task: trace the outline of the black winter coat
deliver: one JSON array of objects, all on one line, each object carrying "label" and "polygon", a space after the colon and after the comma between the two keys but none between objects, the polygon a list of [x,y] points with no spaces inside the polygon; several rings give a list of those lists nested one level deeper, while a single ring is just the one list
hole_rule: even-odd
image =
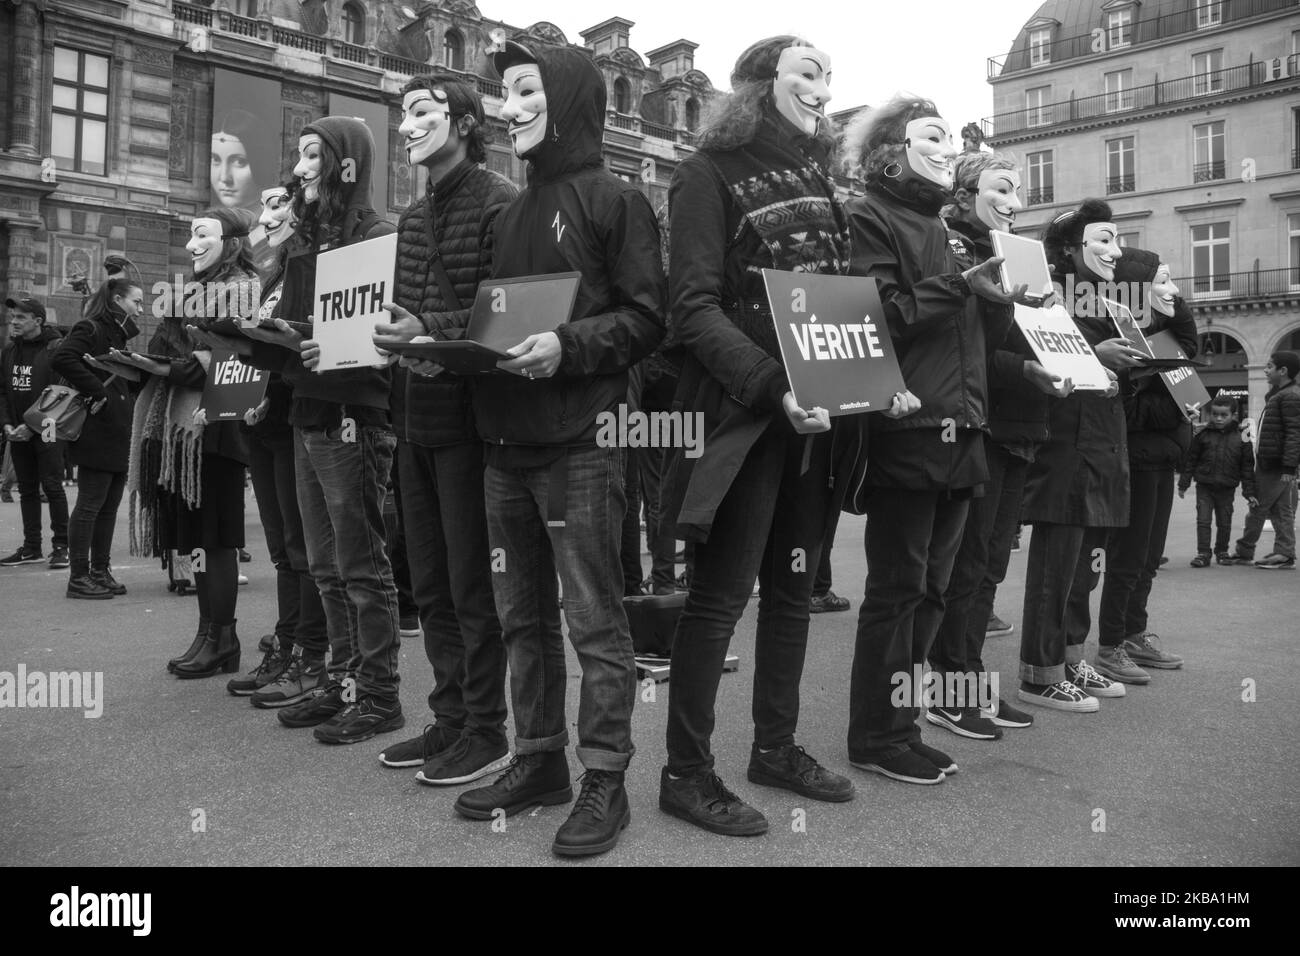
[{"label": "black winter coat", "polygon": [[1286,474],[1296,474],[1300,461],[1300,383],[1294,381],[1282,387],[1270,390],[1266,397],[1265,408],[1260,419],[1256,449],[1256,467],[1280,471]]},{"label": "black winter coat", "polygon": [[585,52],[567,48],[536,50],[540,75],[548,95],[547,139],[529,155],[529,187],[496,218],[492,279],[577,271],[582,276],[571,319],[554,330],[562,346],[559,366],[553,377],[531,380],[511,373],[484,375],[475,385],[473,405],[479,433],[488,444],[519,446],[594,446],[600,415],[626,401],[629,367],[652,352],[663,338],[665,289],[658,226],[653,209],[636,185],[620,179],[603,167],[602,150],[606,82]]},{"label": "black winter coat", "polygon": [[[430,195],[413,202],[398,222],[396,303],[418,317],[427,317],[426,327],[443,333],[440,337],[456,337],[452,328],[466,325],[479,283],[490,276],[493,261],[492,226],[498,214],[519,195],[517,188],[508,179],[466,159],[435,184]],[[429,448],[476,440],[468,379],[449,374],[427,377],[394,365],[391,406],[397,438]],[[431,266],[428,230],[431,216],[435,247],[459,302],[447,302]]]},{"label": "black winter coat", "polygon": [[1209,425],[1196,434],[1192,440],[1182,468],[1178,486],[1184,492],[1195,481],[1200,484],[1218,487],[1230,487],[1243,486],[1243,493],[1247,498],[1256,497],[1254,477],[1254,456],[1251,444],[1243,439],[1239,425],[1234,420],[1222,428]]},{"label": "black winter coat", "polygon": [[94,400],[107,397],[107,401],[96,414],[88,416],[79,439],[69,445],[71,461],[80,466],[115,473],[126,473],[128,464],[135,391],[132,384],[84,364],[83,355],[102,356],[112,348],[124,349],[127,341],[116,314],[98,315],[80,320],[63,340],[51,360],[52,369],[78,391]]},{"label": "black winter coat", "polygon": [[51,360],[62,338],[62,334],[57,328],[45,326],[36,340],[42,346],[35,349],[31,368],[30,389],[31,401],[22,403],[10,389],[13,367],[20,349],[34,343],[19,339],[12,339],[0,352],[0,426],[0,434],[6,424],[15,427],[24,424],[24,414],[38,398],[47,386],[56,383],[57,374],[51,369]]},{"label": "black winter coat", "polygon": [[[1155,375],[1135,379],[1130,372],[1130,382],[1125,390],[1124,401],[1128,432],[1128,453],[1132,469],[1142,471],[1158,470],[1162,471],[1177,467],[1185,456],[1191,439],[1192,430],[1186,416],[1169,393],[1162,379]],[[1186,357],[1193,358],[1198,354],[1199,338],[1194,318],[1183,297],[1175,297],[1174,315],[1167,316],[1152,309],[1148,311],[1151,321],[1144,331],[1148,337],[1162,331],[1170,331]]]}]

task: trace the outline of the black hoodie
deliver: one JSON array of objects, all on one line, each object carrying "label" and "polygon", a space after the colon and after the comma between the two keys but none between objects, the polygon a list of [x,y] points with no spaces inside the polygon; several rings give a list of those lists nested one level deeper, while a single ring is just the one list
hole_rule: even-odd
[{"label": "black hoodie", "polygon": [[50,359],[62,336],[56,328],[47,325],[31,340],[15,338],[0,352],[0,406],[0,431],[5,424],[16,427],[23,424],[23,414],[34,403],[46,386],[53,383],[57,374],[51,368]]},{"label": "black hoodie", "polygon": [[[316,255],[325,250],[396,232],[394,226],[380,217],[371,204],[374,140],[362,120],[330,115],[303,128],[302,134],[316,133],[338,161],[353,160],[355,180],[344,184],[345,210],[337,243],[329,243],[322,227],[314,237],[293,237],[285,262],[280,315],[290,321],[306,321],[310,315],[314,292]],[[303,428],[338,428],[344,415],[353,418],[358,425],[388,425],[390,374],[388,369],[367,367],[317,373],[304,368],[296,352],[255,342],[251,365],[280,372],[294,390],[289,422]]]},{"label": "black hoodie", "polygon": [[637,186],[619,179],[603,167],[601,151],[605,112],[605,83],[588,54],[567,47],[542,49],[535,53],[548,104],[546,139],[529,154],[529,187],[496,218],[493,279],[577,271],[582,277],[570,323],[556,327],[563,354],[554,377],[534,380],[507,373],[478,377],[473,398],[478,430],[489,446],[534,446],[535,450],[489,451],[489,462],[499,465],[540,464],[555,456],[536,446],[591,446],[595,440],[598,414],[626,402],[629,367],[654,351],[664,334],[665,277],[662,269],[658,223],[652,208]]}]

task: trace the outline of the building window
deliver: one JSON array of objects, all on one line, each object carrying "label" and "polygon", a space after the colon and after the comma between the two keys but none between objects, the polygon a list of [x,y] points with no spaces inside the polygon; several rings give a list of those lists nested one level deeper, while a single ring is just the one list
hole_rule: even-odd
[{"label": "building window", "polygon": [[1137,248],[1140,244],[1140,240],[1139,233],[1135,231],[1118,233],[1117,237],[1117,241],[1120,246],[1124,248]]},{"label": "building window", "polygon": [[1221,25],[1222,21],[1222,0],[1196,0],[1196,23],[1197,29],[1205,29]]},{"label": "building window", "polygon": [[1288,230],[1289,264],[1290,269],[1289,278],[1289,285],[1292,291],[1300,289],[1300,214],[1290,214],[1288,218]]},{"label": "building window", "polygon": [[615,110],[621,114],[631,114],[631,94],[630,87],[626,79],[619,77],[615,79],[613,87]]},{"label": "building window", "polygon": [[1192,226],[1192,256],[1193,292],[1195,296],[1222,296],[1230,293],[1230,227],[1228,222],[1220,222]]},{"label": "building window", "polygon": [[1031,67],[1051,63],[1051,28],[1040,28],[1031,32],[1029,38],[1029,59]]},{"label": "building window", "polygon": [[693,133],[697,131],[699,124],[700,109],[698,101],[694,98],[691,98],[686,101],[685,108],[685,121],[686,129]]},{"label": "building window", "polygon": [[1221,92],[1224,86],[1224,79],[1222,71],[1222,50],[1218,49],[1192,55],[1192,69],[1194,80],[1194,95],[1198,96]]},{"label": "building window", "polygon": [[1194,183],[1215,181],[1224,179],[1226,173],[1224,121],[1194,125],[1194,160],[1193,179]]},{"label": "building window", "polygon": [[250,18],[255,18],[258,14],[257,9],[258,5],[257,0],[232,0],[231,5],[231,10],[235,15]]},{"label": "building window", "polygon": [[1132,77],[1132,69],[1104,73],[1105,103],[1106,112],[1111,113],[1127,110],[1133,108]]},{"label": "building window", "polygon": [[446,32],[443,42],[443,59],[444,65],[451,69],[459,71],[464,71],[464,44],[463,39],[459,31],[453,29]]},{"label": "building window", "polygon": [[1129,46],[1132,41],[1132,9],[1125,9],[1109,13],[1107,19],[1108,49],[1115,49]]},{"label": "building window", "polygon": [[1106,142],[1107,170],[1107,194],[1131,192],[1135,190],[1134,137],[1129,136]]},{"label": "building window", "polygon": [[1291,169],[1300,169],[1300,108],[1293,108],[1292,113],[1292,132],[1293,146],[1291,154]]},{"label": "building window", "polygon": [[1026,122],[1029,127],[1043,126],[1050,124],[1050,114],[1046,108],[1047,98],[1050,92],[1050,87],[1045,86],[1026,90]]},{"label": "building window", "polygon": [[342,16],[343,38],[345,42],[357,45],[365,45],[365,18],[363,10],[356,3],[347,3],[342,10]]},{"label": "building window", "polygon": [[107,131],[109,80],[109,61],[107,57],[55,46],[54,59],[52,134],[52,151],[58,168],[96,175],[105,175],[107,170]]},{"label": "building window", "polygon": [[1051,204],[1054,200],[1054,183],[1052,154],[1049,150],[1027,154],[1026,161],[1028,174],[1027,197],[1029,205]]}]

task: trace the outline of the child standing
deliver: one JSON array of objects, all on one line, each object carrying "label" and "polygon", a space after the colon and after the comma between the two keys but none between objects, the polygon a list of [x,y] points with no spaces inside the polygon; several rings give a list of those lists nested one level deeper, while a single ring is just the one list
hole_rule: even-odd
[{"label": "child standing", "polygon": [[1216,524],[1214,555],[1220,565],[1233,564],[1229,551],[1236,487],[1241,484],[1244,496],[1253,506],[1256,499],[1254,476],[1254,456],[1251,444],[1244,439],[1236,419],[1238,405],[1232,397],[1220,395],[1211,402],[1209,424],[1193,438],[1179,481],[1179,497],[1183,497],[1194,479],[1196,484],[1197,522],[1197,556],[1190,562],[1192,567],[1203,568],[1210,564],[1211,523]]},{"label": "child standing", "polygon": [[1237,564],[1251,562],[1266,519],[1271,519],[1275,533],[1274,552],[1253,563],[1257,568],[1289,570],[1295,568],[1295,516],[1297,470],[1300,466],[1300,384],[1296,381],[1300,373],[1300,355],[1293,351],[1280,351],[1272,354],[1265,370],[1270,390],[1256,430],[1257,438],[1254,476],[1258,500],[1252,507],[1233,556]]}]

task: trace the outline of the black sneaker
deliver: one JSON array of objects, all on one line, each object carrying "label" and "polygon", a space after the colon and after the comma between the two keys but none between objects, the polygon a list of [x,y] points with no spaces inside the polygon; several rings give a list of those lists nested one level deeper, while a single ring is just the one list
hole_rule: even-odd
[{"label": "black sneaker", "polygon": [[40,550],[23,546],[10,555],[0,560],[0,566],[8,567],[34,563],[38,563],[44,559]]},{"label": "black sneaker", "polygon": [[1227,552],[1222,552],[1215,555],[1216,563],[1222,566],[1231,566],[1236,563],[1232,555]]},{"label": "black sneaker", "polygon": [[327,744],[350,744],[362,742],[380,734],[398,730],[406,723],[398,700],[387,700],[366,694],[358,702],[347,705],[332,718],[314,730],[313,735],[319,742]]},{"label": "black sneaker", "polygon": [[928,722],[947,729],[960,736],[980,740],[998,740],[1002,738],[1002,731],[990,720],[982,716],[977,707],[967,707],[951,708],[936,706],[927,710],[925,715]]},{"label": "black sneaker", "polygon": [[1211,556],[1207,553],[1199,553],[1190,561],[1190,566],[1194,568],[1204,568],[1209,566],[1211,562]]},{"label": "black sneaker", "polygon": [[103,569],[91,569],[90,576],[92,580],[111,591],[116,596],[123,596],[127,594],[127,588],[115,579],[108,567]]},{"label": "black sneaker", "polygon": [[[293,728],[315,727],[331,719],[343,709],[344,703],[342,699],[343,685],[336,681],[329,681],[325,686],[312,689],[305,698],[281,711],[277,716],[282,725]],[[257,705],[257,694],[253,701]]]},{"label": "black sneaker", "polygon": [[252,561],[252,555],[246,550],[240,547],[239,552],[239,559],[240,563],[248,563]]},{"label": "black sneaker", "polygon": [[[68,568],[70,564],[68,549],[64,547],[61,548],[57,547],[52,549],[48,565],[50,569],[61,569]],[[95,573],[92,572],[92,578]]]},{"label": "black sneaker", "polygon": [[541,752],[517,755],[505,771],[491,785],[466,791],[457,798],[454,807],[457,813],[470,819],[492,820],[496,811],[502,811],[508,818],[532,806],[549,806],[572,802],[573,794],[566,755],[563,750]]},{"label": "black sneaker", "polygon": [[760,835],[768,831],[768,822],[761,812],[746,803],[728,789],[713,771],[673,779],[665,766],[661,773],[659,808],[664,812],[713,833],[732,836]]},{"label": "black sneaker", "polygon": [[244,675],[233,679],[227,683],[226,688],[229,693],[236,696],[250,696],[257,690],[273,682],[286,671],[291,662],[291,656],[278,648],[274,648],[264,653],[259,664]]},{"label": "black sneaker", "polygon": [[114,593],[94,580],[87,574],[79,576],[71,576],[64,596],[70,599],[81,599],[100,600],[113,599]]},{"label": "black sneaker", "polygon": [[417,782],[432,785],[455,785],[467,783],[503,770],[511,763],[511,755],[504,738],[493,739],[467,729],[455,743],[430,759],[416,775]]},{"label": "black sneaker", "polygon": [[909,749],[914,753],[924,758],[937,768],[946,776],[956,774],[959,768],[956,762],[947,754],[922,742],[909,743]]},{"label": "black sneaker", "polygon": [[848,802],[855,796],[855,788],[849,779],[825,769],[800,746],[792,744],[763,753],[755,742],[752,746],[747,776],[752,783],[785,789],[815,799],[830,802]]},{"label": "black sneaker", "polygon": [[828,591],[825,595],[815,595],[810,598],[810,605],[809,609],[811,613],[820,613],[844,611],[851,607],[850,601],[837,595],[832,591]]},{"label": "black sneaker", "polygon": [[272,709],[291,706],[324,692],[328,683],[324,660],[312,660],[302,657],[300,649],[296,649],[289,658],[286,667],[272,680],[251,692],[250,703],[258,709]]},{"label": "black sneaker", "polygon": [[1014,626],[1006,622],[994,613],[991,613],[987,623],[985,633],[986,637],[998,636],[1002,636],[1010,634],[1014,632]]},{"label": "black sneaker", "polygon": [[1017,708],[999,696],[993,707],[986,710],[981,710],[981,715],[989,719],[998,727],[1011,728],[1026,728],[1032,726],[1033,722],[1032,715]]},{"label": "black sneaker", "polygon": [[389,746],[378,756],[383,765],[395,768],[422,767],[434,757],[453,745],[460,739],[464,729],[436,724],[428,724],[420,735]]},{"label": "black sneaker", "polygon": [[420,625],[418,617],[413,614],[411,615],[402,615],[399,620],[399,636],[405,638],[412,638],[420,636]]},{"label": "black sneaker", "polygon": [[913,750],[909,749],[890,758],[859,761],[851,758],[850,763],[857,768],[874,772],[898,781],[923,785],[930,785],[942,783],[946,777],[937,765]]},{"label": "black sneaker", "polygon": [[606,852],[616,845],[623,830],[630,824],[631,816],[624,782],[625,774],[621,771],[589,770],[582,775],[582,789],[569,817],[557,832],[551,849],[558,856],[588,856]]}]

